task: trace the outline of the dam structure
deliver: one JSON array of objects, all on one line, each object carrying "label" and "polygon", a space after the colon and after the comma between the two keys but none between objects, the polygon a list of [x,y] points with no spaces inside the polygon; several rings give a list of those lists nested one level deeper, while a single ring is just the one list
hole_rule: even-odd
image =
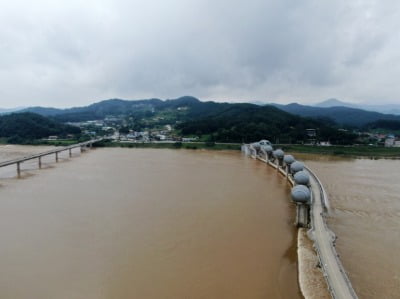
[{"label": "dam structure", "polygon": [[287,155],[280,149],[274,150],[272,144],[267,140],[261,140],[261,141],[249,144],[242,144],[242,152],[251,157],[259,160],[276,169],[278,173],[286,177],[290,185],[292,186],[291,195],[293,201],[296,205],[296,219],[295,224],[299,227],[308,229],[307,235],[314,243],[314,248],[317,254],[319,261],[319,266],[327,284],[328,290],[332,298],[339,299],[358,298],[355,292],[340,260],[335,248],[336,236],[328,227],[325,219],[329,212],[329,201],[325,190],[317,175],[309,168],[301,162],[295,160],[292,155]]}]

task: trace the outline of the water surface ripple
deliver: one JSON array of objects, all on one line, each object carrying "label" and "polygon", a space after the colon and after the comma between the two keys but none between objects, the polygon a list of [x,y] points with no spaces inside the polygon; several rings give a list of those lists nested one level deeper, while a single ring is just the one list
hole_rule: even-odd
[{"label": "water surface ripple", "polygon": [[246,158],[235,152],[221,152],[141,149],[97,149],[85,154],[75,153],[70,162],[66,154],[56,166],[51,156],[46,163],[53,168],[37,171],[35,162],[24,165],[26,179],[15,179],[15,168],[0,174],[0,234],[2,242],[0,249],[0,298],[60,299],[81,298],[89,299],[116,298],[301,298],[298,291],[295,241],[296,231],[293,226],[294,208],[289,201],[289,190],[284,179],[263,163]]}]

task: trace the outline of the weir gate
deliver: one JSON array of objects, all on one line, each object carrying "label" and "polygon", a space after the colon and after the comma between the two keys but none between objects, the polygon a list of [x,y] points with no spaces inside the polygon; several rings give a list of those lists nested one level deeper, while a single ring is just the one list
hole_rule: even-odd
[{"label": "weir gate", "polygon": [[292,155],[287,155],[280,149],[274,150],[272,144],[266,140],[262,140],[258,142],[242,145],[242,152],[251,157],[259,160],[276,169],[278,173],[286,177],[292,188],[291,194],[293,202],[296,203],[296,225],[308,229],[308,236],[314,243],[314,248],[318,256],[320,268],[325,279],[332,298],[339,299],[345,299],[358,298],[355,292],[340,260],[335,248],[336,236],[328,227],[325,218],[329,211],[329,203],[327,194],[321,182],[315,173],[301,162],[295,160]]}]

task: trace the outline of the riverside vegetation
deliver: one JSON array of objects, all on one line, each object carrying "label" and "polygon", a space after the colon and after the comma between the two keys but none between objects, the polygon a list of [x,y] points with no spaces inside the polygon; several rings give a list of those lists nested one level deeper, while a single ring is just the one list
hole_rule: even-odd
[{"label": "riverside vegetation", "polygon": [[[395,148],[383,148],[378,140],[371,140],[367,132],[400,132],[400,117],[378,113],[365,112],[359,109],[349,109],[348,113],[359,113],[361,121],[351,126],[342,120],[334,121],[325,109],[323,114],[317,114],[324,108],[312,109],[316,114],[304,117],[286,112],[272,105],[261,106],[247,103],[228,103],[202,102],[195,98],[187,96],[176,99],[163,101],[155,99],[132,101],[113,99],[100,102],[84,107],[65,109],[34,107],[28,108],[19,113],[0,116],[0,142],[5,143],[65,145],[85,140],[94,136],[113,136],[113,142],[105,142],[100,146],[145,147],[159,148],[218,149],[239,149],[241,143],[264,139],[268,139],[276,144],[289,144],[284,146],[288,151],[324,153],[340,155],[398,157],[400,152]],[[144,131],[149,133],[148,139],[124,143],[117,141],[115,133],[126,134],[134,132]],[[151,143],[158,132],[162,132],[168,126],[169,143]],[[328,147],[299,145],[311,142],[328,141],[334,146]],[[94,125],[89,128],[80,126],[84,122],[95,122],[102,121],[103,127]],[[198,142],[180,142],[183,137],[196,137]],[[307,133],[307,129],[315,129],[316,136],[311,137]],[[57,135],[57,140],[47,140],[50,135]],[[357,143],[363,146],[353,146]]]}]

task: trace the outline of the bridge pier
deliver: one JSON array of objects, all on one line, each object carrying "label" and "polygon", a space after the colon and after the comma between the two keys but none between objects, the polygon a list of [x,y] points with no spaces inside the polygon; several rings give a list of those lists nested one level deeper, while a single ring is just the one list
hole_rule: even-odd
[{"label": "bridge pier", "polygon": [[73,148],[77,148],[79,147],[81,152],[86,151],[88,144],[91,149],[95,143],[104,139],[100,138],[98,139],[80,143],[66,147],[61,148],[63,149],[56,148],[56,149],[45,152],[40,153],[18,159],[1,162],[0,163],[0,168],[3,167],[15,164],[18,178],[20,178],[22,170],[21,169],[21,164],[25,161],[27,161],[32,160],[37,158],[38,160],[38,165],[39,169],[42,168],[42,157],[50,155],[55,154],[55,159],[57,163],[59,160],[59,153],[63,152],[64,151],[69,150],[69,156],[72,157],[72,150]]},{"label": "bridge pier", "polygon": [[21,170],[20,163],[22,162],[18,162],[16,163],[17,165],[17,175],[19,179],[21,176]]},{"label": "bridge pier", "polygon": [[299,227],[305,228],[309,228],[309,206],[304,204],[297,204],[296,207],[296,226]]}]

